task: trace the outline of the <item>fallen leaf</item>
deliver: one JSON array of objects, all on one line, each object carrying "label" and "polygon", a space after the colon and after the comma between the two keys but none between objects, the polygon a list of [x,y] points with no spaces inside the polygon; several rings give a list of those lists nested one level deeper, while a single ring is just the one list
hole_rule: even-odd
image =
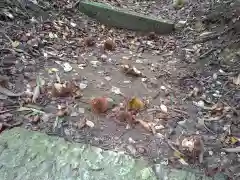
[{"label": "fallen leaf", "polygon": [[31,122],[36,123],[38,123],[40,121],[40,117],[41,116],[37,115],[33,117]]},{"label": "fallen leaf", "polygon": [[83,82],[79,84],[80,89],[82,90],[86,89],[88,85],[86,85],[88,84]]},{"label": "fallen leaf", "polygon": [[142,72],[138,70],[135,66],[127,65],[121,65],[121,67],[124,73],[134,76],[139,77],[145,77]]},{"label": "fallen leaf", "polygon": [[195,159],[198,158],[199,162],[202,163],[203,159],[203,154],[205,150],[203,142],[201,138],[202,137],[196,136],[190,136],[192,137],[187,137],[183,139],[181,143],[181,147],[185,150],[190,153],[191,157]]},{"label": "fallen leaf", "polygon": [[12,42],[12,47],[15,48],[19,46],[20,44],[20,42],[19,41],[16,41]]},{"label": "fallen leaf", "polygon": [[131,110],[139,110],[143,108],[144,108],[144,104],[139,98],[133,97],[133,98],[129,100],[128,105],[128,109]]},{"label": "fallen leaf", "polygon": [[50,94],[54,97],[65,97],[69,96],[78,97],[82,96],[80,88],[76,85],[77,84],[71,81],[70,82],[66,81],[68,82],[60,83],[54,83],[52,87],[51,88]]},{"label": "fallen leaf", "polygon": [[92,121],[86,120],[86,125],[90,127],[91,128],[95,127],[94,126],[94,123]]},{"label": "fallen leaf", "polygon": [[72,27],[76,27],[78,25],[76,23],[72,22],[70,22],[70,24]]},{"label": "fallen leaf", "polygon": [[163,125],[158,125],[156,126],[155,127],[156,130],[161,130],[165,128]]},{"label": "fallen leaf", "polygon": [[161,111],[167,114],[168,112],[167,106],[163,104],[161,104],[160,107]]},{"label": "fallen leaf", "polygon": [[69,109],[67,108],[62,108],[64,109],[59,109],[56,114],[56,116],[61,117],[68,115],[69,115]]},{"label": "fallen leaf", "polygon": [[236,85],[240,85],[240,73],[238,76],[233,78],[233,83]]},{"label": "fallen leaf", "polygon": [[55,37],[53,33],[51,32],[49,32],[49,38],[53,39]]},{"label": "fallen leaf", "polygon": [[174,151],[173,155],[178,158],[183,159],[185,157],[182,153],[178,151]]},{"label": "fallen leaf", "polygon": [[197,97],[200,93],[200,89],[196,87],[188,94],[188,97]]},{"label": "fallen leaf", "polygon": [[37,76],[36,82],[36,86],[33,92],[32,101],[34,103],[36,103],[37,100],[40,95],[40,90],[41,86],[45,83],[43,82],[42,81],[39,76],[38,78]]},{"label": "fallen leaf", "polygon": [[40,86],[37,85],[34,90],[33,92],[32,101],[34,103],[36,103],[37,100],[40,95]]},{"label": "fallen leaf", "polygon": [[225,143],[228,144],[233,145],[239,142],[239,138],[232,136],[227,136],[225,140]]},{"label": "fallen leaf", "polygon": [[43,115],[45,114],[45,112],[38,109],[27,107],[21,107],[16,110],[18,112],[27,111],[31,113],[29,114],[28,112],[28,116],[35,115],[40,115],[38,114]]},{"label": "fallen leaf", "polygon": [[180,158],[179,161],[181,164],[186,165],[190,165],[182,158]]},{"label": "fallen leaf", "polygon": [[198,107],[205,108],[205,104],[204,101],[201,100],[197,102],[193,101],[195,102],[192,103]]},{"label": "fallen leaf", "polygon": [[87,121],[86,118],[84,118],[82,119],[76,123],[76,127],[79,129],[81,129],[85,126]]},{"label": "fallen leaf", "polygon": [[140,119],[135,120],[140,123],[147,131],[152,132],[151,126],[150,126],[148,122],[147,124],[147,122]]},{"label": "fallen leaf", "polygon": [[116,110],[118,111],[117,114],[117,119],[121,122],[127,122],[128,124],[128,125],[132,126],[136,121],[134,117],[131,113],[131,112],[126,111],[122,111]]},{"label": "fallen leaf", "polygon": [[51,68],[49,69],[48,70],[49,75],[50,74],[55,73],[59,71],[57,68]]},{"label": "fallen leaf", "polygon": [[73,68],[72,67],[68,62],[66,62],[62,64],[62,66],[65,72],[69,72],[72,71]]}]

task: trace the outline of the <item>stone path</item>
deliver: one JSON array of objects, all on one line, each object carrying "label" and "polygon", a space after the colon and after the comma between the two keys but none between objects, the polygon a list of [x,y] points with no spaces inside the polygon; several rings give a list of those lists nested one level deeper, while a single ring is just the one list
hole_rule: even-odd
[{"label": "stone path", "polygon": [[154,180],[158,179],[163,180],[224,180],[225,178],[220,175],[213,178],[213,179],[205,177],[200,174],[196,174],[192,172],[169,169],[160,165],[150,166],[144,159],[135,159],[121,152],[105,151],[99,148],[98,148],[83,144],[67,142],[63,139],[56,137],[50,136],[37,132],[28,131],[22,128],[16,128],[1,134],[0,143],[0,176],[2,180],[110,180],[108,179],[117,180]]}]

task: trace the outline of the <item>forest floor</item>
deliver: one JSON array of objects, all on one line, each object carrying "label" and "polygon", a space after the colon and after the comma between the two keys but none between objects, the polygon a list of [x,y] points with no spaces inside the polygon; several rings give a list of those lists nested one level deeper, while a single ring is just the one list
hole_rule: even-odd
[{"label": "forest floor", "polygon": [[78,12],[76,3],[64,1],[55,1],[49,4],[44,1],[40,4],[34,4],[34,8],[42,9],[35,18],[29,11],[21,9],[17,3],[2,10],[0,14],[0,46],[1,60],[0,73],[1,77],[0,96],[0,114],[1,130],[19,126],[29,129],[63,137],[70,141],[89,143],[97,147],[119,151],[123,150],[135,157],[145,156],[150,161],[159,162],[176,168],[189,167],[197,167],[205,171],[210,176],[218,172],[223,172],[231,177],[239,175],[239,141],[240,81],[239,16],[239,12],[229,13],[219,15],[206,1],[189,1],[180,9],[174,8],[172,1],[167,0],[161,3],[128,1],[129,2],[111,1],[111,5],[118,6],[172,20],[178,27],[176,31],[170,35],[163,36],[152,33],[147,34],[111,28],[94,21]]}]

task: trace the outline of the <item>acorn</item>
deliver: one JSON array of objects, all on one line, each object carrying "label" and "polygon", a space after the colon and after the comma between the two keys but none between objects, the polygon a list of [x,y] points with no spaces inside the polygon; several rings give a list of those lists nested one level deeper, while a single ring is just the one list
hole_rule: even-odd
[{"label": "acorn", "polygon": [[104,50],[108,50],[112,51],[115,50],[116,46],[114,41],[110,39],[109,39],[105,41],[104,44]]},{"label": "acorn", "polygon": [[90,37],[86,37],[84,40],[84,42],[85,46],[90,47],[94,46],[96,42],[95,41],[93,37],[89,36]]}]

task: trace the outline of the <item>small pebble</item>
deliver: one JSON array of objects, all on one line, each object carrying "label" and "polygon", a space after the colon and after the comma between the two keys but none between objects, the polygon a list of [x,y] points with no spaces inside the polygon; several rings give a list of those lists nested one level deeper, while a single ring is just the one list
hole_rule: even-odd
[{"label": "small pebble", "polygon": [[213,75],[213,79],[216,80],[218,77],[217,73],[214,73]]},{"label": "small pebble", "polygon": [[210,151],[208,152],[211,157],[213,155],[213,151]]},{"label": "small pebble", "polygon": [[113,79],[109,76],[107,76],[106,75],[105,80],[109,81]]},{"label": "small pebble", "polygon": [[137,142],[134,140],[130,137],[129,136],[128,142],[132,144],[135,144]]},{"label": "small pebble", "polygon": [[164,86],[159,87],[162,89],[160,90],[166,90],[166,87]]},{"label": "small pebble", "polygon": [[146,150],[142,147],[138,147],[137,150],[140,154],[144,154]]},{"label": "small pebble", "polygon": [[84,114],[85,113],[85,109],[83,108],[79,108],[78,111],[79,113]]},{"label": "small pebble", "polygon": [[78,116],[78,113],[76,112],[72,112],[70,116],[73,117],[74,117]]},{"label": "small pebble", "polygon": [[79,86],[81,90],[86,89],[87,88],[87,84],[83,83],[80,83]]}]

